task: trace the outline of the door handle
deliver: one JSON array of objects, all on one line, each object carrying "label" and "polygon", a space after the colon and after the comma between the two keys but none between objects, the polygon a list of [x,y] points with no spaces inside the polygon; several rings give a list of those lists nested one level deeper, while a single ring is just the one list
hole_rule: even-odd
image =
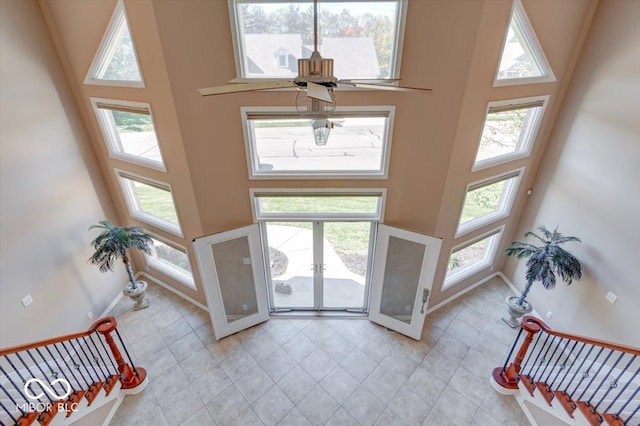
[{"label": "door handle", "polygon": [[423,290],[422,303],[420,313],[423,314],[425,313],[425,306],[428,300],[428,298],[430,293],[429,289],[424,288],[426,289]]}]

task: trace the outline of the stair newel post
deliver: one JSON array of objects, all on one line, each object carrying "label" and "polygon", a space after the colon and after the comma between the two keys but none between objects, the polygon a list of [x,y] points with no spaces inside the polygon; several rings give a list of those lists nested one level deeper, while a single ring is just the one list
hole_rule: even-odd
[{"label": "stair newel post", "polygon": [[121,389],[132,389],[143,383],[146,377],[146,371],[142,368],[133,369],[124,359],[116,343],[110,333],[116,330],[117,323],[114,317],[109,317],[99,320],[100,323],[96,329],[98,333],[103,335],[108,346],[117,365],[118,371],[120,374]]},{"label": "stair newel post", "polygon": [[530,345],[533,340],[535,334],[539,333],[542,329],[536,318],[529,316],[525,316],[522,320],[522,329],[527,332],[527,333],[521,346],[512,362],[508,366],[495,368],[492,373],[493,378],[498,385],[508,390],[518,390],[519,374],[521,370],[521,365],[526,355]]}]

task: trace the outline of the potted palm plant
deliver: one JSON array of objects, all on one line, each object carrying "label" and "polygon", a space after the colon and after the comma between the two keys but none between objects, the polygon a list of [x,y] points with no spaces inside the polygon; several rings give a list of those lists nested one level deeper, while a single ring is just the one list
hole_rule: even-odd
[{"label": "potted palm plant", "polygon": [[532,307],[526,298],[534,282],[540,282],[544,288],[550,290],[554,288],[558,277],[569,285],[575,280],[579,280],[582,276],[581,265],[576,257],[561,247],[566,242],[581,242],[579,238],[571,236],[565,236],[556,230],[552,231],[547,230],[545,226],[539,226],[540,235],[530,231],[523,234],[524,238],[533,237],[542,242],[540,246],[518,241],[512,242],[511,247],[507,248],[505,252],[506,256],[514,256],[519,259],[527,258],[525,278],[527,282],[521,296],[511,296],[506,299],[510,316],[501,318],[512,327],[520,326],[519,318],[532,311]]},{"label": "potted palm plant", "polygon": [[142,228],[138,226],[128,226],[122,227],[114,225],[108,221],[105,220],[98,223],[100,224],[91,226],[89,230],[96,228],[104,230],[101,234],[93,240],[91,244],[95,251],[88,261],[90,263],[98,266],[101,272],[112,271],[115,264],[118,260],[122,260],[125,266],[130,281],[122,292],[136,302],[134,306],[136,310],[148,307],[148,303],[144,298],[144,293],[147,288],[147,283],[144,281],[137,281],[134,276],[132,268],[130,264],[128,253],[128,249],[137,249],[142,251],[147,254],[151,254],[151,249],[153,242],[150,235],[144,232]]}]

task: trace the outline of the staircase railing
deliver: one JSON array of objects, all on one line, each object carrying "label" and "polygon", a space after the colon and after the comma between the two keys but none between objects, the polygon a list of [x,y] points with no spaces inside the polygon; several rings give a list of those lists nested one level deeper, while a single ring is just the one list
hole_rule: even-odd
[{"label": "staircase railing", "polygon": [[68,417],[76,411],[80,403],[91,405],[102,390],[107,396],[119,381],[121,389],[133,389],[142,384],[146,377],[146,370],[135,366],[118,330],[116,319],[112,317],[106,317],[97,321],[86,331],[7,349],[0,350],[0,426],[8,424],[29,425],[37,420],[42,425],[48,425],[58,413],[63,414]]},{"label": "staircase railing", "polygon": [[493,370],[492,377],[498,385],[507,391],[515,392],[520,382],[533,397],[536,388],[549,405],[556,399],[572,419],[577,407],[592,426],[604,424],[615,425],[640,425],[640,349],[569,334],[558,332],[551,329],[540,319],[526,315],[522,320],[522,327],[511,348],[504,365]]}]

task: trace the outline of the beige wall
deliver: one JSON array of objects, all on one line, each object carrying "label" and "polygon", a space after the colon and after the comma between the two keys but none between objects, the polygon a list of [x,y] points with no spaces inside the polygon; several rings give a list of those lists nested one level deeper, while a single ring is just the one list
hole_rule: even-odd
[{"label": "beige wall", "polygon": [[[98,318],[116,297],[126,282],[124,270],[104,275],[86,262],[91,254],[89,226],[113,213],[110,196],[103,186],[93,153],[39,7],[35,1],[20,1],[0,1],[0,103],[0,262],[0,347],[6,347],[87,329],[92,322],[86,315],[91,311]],[[32,295],[34,302],[25,309],[20,301],[27,293]]]},{"label": "beige wall", "polygon": [[[172,184],[185,236],[181,239],[151,228],[160,234],[190,249],[192,238],[244,226],[252,222],[249,188],[267,187],[320,188],[387,188],[385,224],[444,238],[430,303],[431,307],[493,273],[490,267],[445,292],[440,290],[450,249],[465,240],[453,238],[467,183],[524,165],[527,170],[511,217],[491,226],[506,225],[505,235],[510,236],[525,204],[524,192],[531,183],[567,86],[595,0],[554,1],[550,0],[524,1],[524,6],[558,81],[550,83],[493,88],[492,84],[511,9],[511,0],[409,1],[401,71],[402,83],[433,88],[433,95],[364,91],[337,91],[337,102],[339,106],[396,105],[396,112],[388,180],[249,180],[240,115],[240,106],[294,106],[294,91],[248,93],[204,98],[197,93],[198,88],[219,85],[236,76],[227,1],[163,0],[124,1],[146,85],[144,89],[85,86],[83,81],[115,5],[115,1],[40,0],[50,22],[56,46],[78,96],[79,103],[116,207],[124,221],[136,222],[129,218],[112,171],[116,167]],[[487,101],[550,94],[549,105],[531,158],[475,173],[470,170],[481,131]],[[91,96],[151,102],[169,172],[151,171],[110,158],[87,99]],[[205,302],[198,276],[198,291],[192,291],[152,270],[148,272],[198,301]],[[499,256],[494,266],[498,271],[504,260]],[[486,231],[487,227],[464,237],[469,238]]]},{"label": "beige wall", "polygon": [[[580,237],[583,243],[567,246],[583,262],[584,278],[568,287],[561,283],[551,294],[535,285],[529,297],[538,312],[544,315],[548,310],[554,314],[548,323],[554,328],[640,347],[640,335],[637,324],[640,301],[640,252],[639,248],[640,234],[640,167],[640,116],[640,28],[637,24],[640,13],[640,2],[610,0],[600,2],[561,115],[551,137],[542,166],[533,187],[534,191],[518,229],[518,234],[543,224],[552,229],[558,225],[560,232]],[[523,287],[524,263],[510,260],[505,266],[506,275],[519,287]],[[613,306],[604,299],[609,290],[619,297]]]}]

